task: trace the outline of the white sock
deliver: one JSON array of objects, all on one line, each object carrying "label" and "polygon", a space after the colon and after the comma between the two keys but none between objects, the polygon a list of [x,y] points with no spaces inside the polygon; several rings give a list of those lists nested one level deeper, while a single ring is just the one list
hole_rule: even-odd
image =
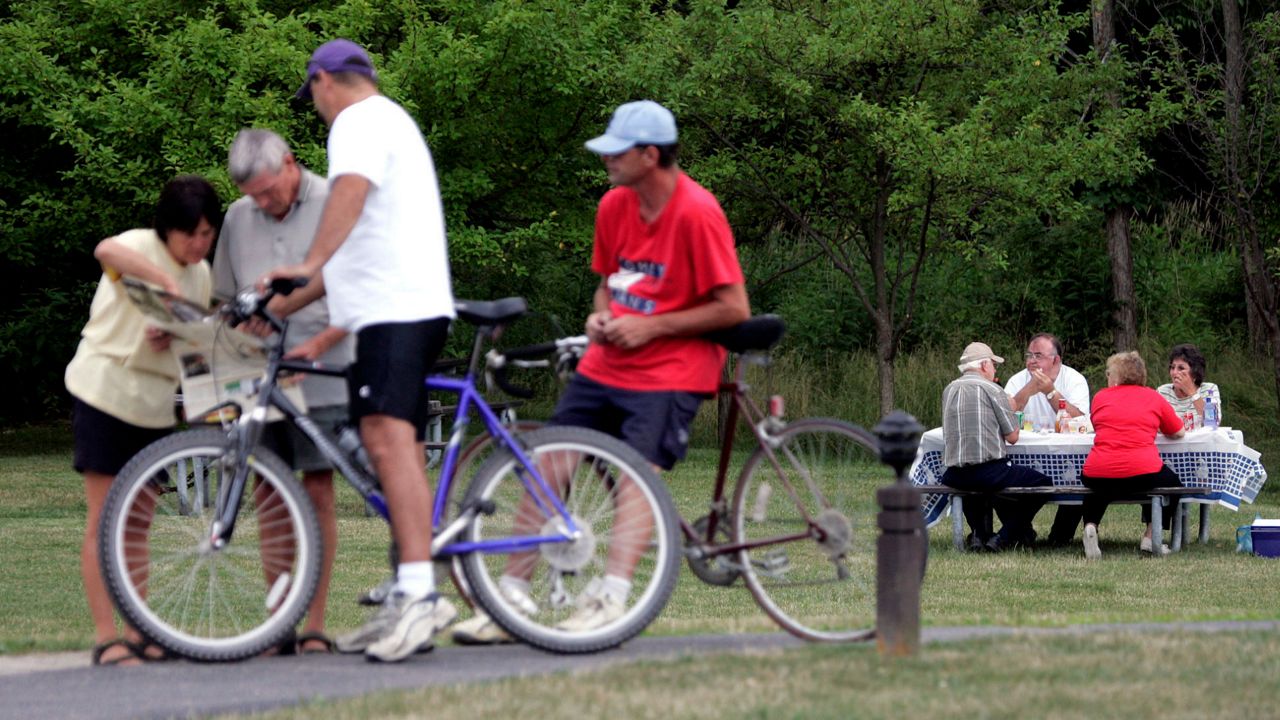
[{"label": "white sock", "polygon": [[611,574],[606,574],[601,585],[601,593],[621,604],[625,604],[626,600],[631,588],[632,583],[627,579]]},{"label": "white sock", "polygon": [[432,561],[422,561],[418,562],[400,563],[397,570],[396,590],[416,598],[421,598],[435,591],[434,570]]}]

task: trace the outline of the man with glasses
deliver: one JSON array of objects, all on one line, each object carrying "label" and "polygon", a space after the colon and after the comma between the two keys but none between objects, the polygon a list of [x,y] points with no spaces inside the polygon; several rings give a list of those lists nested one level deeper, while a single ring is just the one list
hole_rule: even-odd
[{"label": "man with glasses", "polygon": [[[942,484],[961,490],[993,493],[1007,488],[1047,486],[1052,483],[1048,477],[1030,468],[1016,465],[1006,458],[1005,443],[1016,444],[1020,435],[1008,397],[995,382],[996,365],[1005,362],[984,343],[974,342],[965,347],[958,366],[961,376],[946,386],[942,395],[944,446],[943,462],[947,469],[941,479]],[[1047,499],[1033,496],[1015,499],[973,494],[964,499],[964,513],[972,531],[969,546],[972,550],[996,552],[1018,546],[1029,547],[1033,542],[1032,519]],[[999,534],[992,531],[992,509],[1003,522]]]},{"label": "man with glasses", "polygon": [[[1031,338],[1024,356],[1026,367],[1008,380],[1004,389],[1010,397],[1013,410],[1024,412],[1024,419],[1037,428],[1045,427],[1052,428],[1060,400],[1064,400],[1068,416],[1076,417],[1088,414],[1090,405],[1089,387],[1082,374],[1063,364],[1062,344],[1057,337],[1048,333],[1038,333]],[[1051,545],[1067,545],[1072,543],[1082,515],[1081,505],[1059,505],[1047,542]]]}]

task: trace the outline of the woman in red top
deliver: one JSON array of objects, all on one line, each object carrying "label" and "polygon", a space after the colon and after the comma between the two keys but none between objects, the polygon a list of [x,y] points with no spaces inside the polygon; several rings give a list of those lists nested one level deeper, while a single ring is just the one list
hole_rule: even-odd
[{"label": "woman in red top", "polygon": [[[1097,526],[1111,501],[1117,496],[1132,495],[1152,488],[1181,486],[1179,478],[1161,459],[1154,443],[1157,431],[1171,438],[1180,438],[1183,434],[1182,421],[1160,394],[1146,386],[1146,367],[1138,352],[1112,354],[1106,365],[1107,388],[1097,393],[1091,407],[1091,420],[1096,432],[1093,448],[1084,465],[1080,481],[1094,493],[1085,497],[1083,504],[1084,545],[1087,559],[1101,558],[1097,535]],[[1146,505],[1143,512],[1147,527],[1142,547],[1151,547],[1150,506]],[[1172,515],[1165,515],[1166,524]]]}]

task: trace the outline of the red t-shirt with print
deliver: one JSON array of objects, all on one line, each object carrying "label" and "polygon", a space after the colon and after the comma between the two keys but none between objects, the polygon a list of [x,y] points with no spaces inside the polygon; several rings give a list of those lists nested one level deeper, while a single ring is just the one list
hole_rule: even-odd
[{"label": "red t-shirt with print", "polygon": [[1163,464],[1155,444],[1156,433],[1174,434],[1182,428],[1182,422],[1169,403],[1154,390],[1144,386],[1130,385],[1118,385],[1101,390],[1095,396],[1091,407],[1090,418],[1096,432],[1093,447],[1083,467],[1084,474],[1093,478],[1114,478],[1129,477],[1157,472]]},{"label": "red t-shirt with print", "polygon": [[[744,282],[729,224],[716,198],[681,171],[673,194],[655,222],[647,225],[640,219],[638,195],[627,187],[612,188],[601,200],[596,217],[593,270],[604,277],[610,294],[610,310],[615,317],[634,314],[654,315],[686,309],[707,302],[714,288]],[[631,351],[609,344],[591,344],[577,370],[596,382],[623,389],[709,393],[716,391],[726,353],[720,346],[697,337],[661,337]]]}]

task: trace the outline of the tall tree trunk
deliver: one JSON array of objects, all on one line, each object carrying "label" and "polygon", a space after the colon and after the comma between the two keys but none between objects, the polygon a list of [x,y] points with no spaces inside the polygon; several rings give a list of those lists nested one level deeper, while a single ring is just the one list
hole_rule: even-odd
[{"label": "tall tree trunk", "polygon": [[[1132,252],[1129,217],[1132,209],[1123,203],[1116,203],[1106,209],[1105,223],[1108,253],[1111,260],[1111,271],[1114,308],[1113,315],[1113,339],[1116,352],[1135,349],[1137,341],[1136,301],[1133,278]],[[1103,63],[1107,62],[1111,53],[1116,51],[1114,0],[1092,0],[1092,25],[1094,49]],[[1105,99],[1112,109],[1120,107],[1120,99],[1116,93],[1108,92]]]},{"label": "tall tree trunk", "polygon": [[1113,317],[1114,322],[1113,333],[1114,347],[1117,353],[1136,349],[1137,344],[1135,291],[1133,279],[1133,267],[1129,218],[1132,209],[1126,205],[1108,208],[1106,215],[1106,229],[1108,253],[1111,261],[1112,287],[1115,306]]},{"label": "tall tree trunk", "polygon": [[[1242,190],[1244,129],[1242,120],[1244,111],[1245,63],[1241,15],[1238,0],[1222,0],[1225,64],[1223,77],[1225,128],[1222,158],[1231,196],[1229,200],[1237,230],[1237,241],[1242,244],[1240,254],[1243,275],[1246,279],[1246,294],[1258,290],[1255,283],[1253,288],[1247,279],[1266,264],[1250,266],[1260,258],[1253,258],[1245,246],[1249,244],[1248,232],[1244,230],[1246,221],[1244,210],[1240,204],[1251,202],[1236,191]],[[1249,298],[1246,304],[1250,345],[1258,352],[1270,352],[1275,342],[1270,325],[1274,325],[1274,319],[1266,317],[1271,305],[1260,298]]]},{"label": "tall tree trunk", "polygon": [[892,171],[884,155],[880,154],[877,159],[876,175],[878,187],[871,223],[871,236],[869,240],[868,255],[874,280],[874,316],[876,331],[877,368],[881,417],[887,415],[893,408],[895,396],[893,363],[896,355],[896,344],[894,340],[894,300],[888,275],[886,255],[889,227],[889,201],[892,191]]},{"label": "tall tree trunk", "polygon": [[[877,372],[880,391],[880,418],[886,417],[894,408],[895,398],[894,392],[895,382],[895,369],[893,356],[887,358],[878,350],[877,355]],[[882,344],[878,341],[878,345]]]},{"label": "tall tree trunk", "polygon": [[1262,330],[1264,334],[1250,338],[1255,348],[1263,348],[1272,354],[1277,400],[1280,404],[1280,323],[1277,290],[1261,239],[1253,204],[1255,196],[1246,182],[1248,175],[1244,118],[1245,58],[1239,0],[1222,0],[1225,62],[1223,79],[1225,127],[1224,131],[1222,160],[1230,211],[1236,228],[1234,234],[1240,251],[1247,303],[1251,315],[1250,332]]}]

